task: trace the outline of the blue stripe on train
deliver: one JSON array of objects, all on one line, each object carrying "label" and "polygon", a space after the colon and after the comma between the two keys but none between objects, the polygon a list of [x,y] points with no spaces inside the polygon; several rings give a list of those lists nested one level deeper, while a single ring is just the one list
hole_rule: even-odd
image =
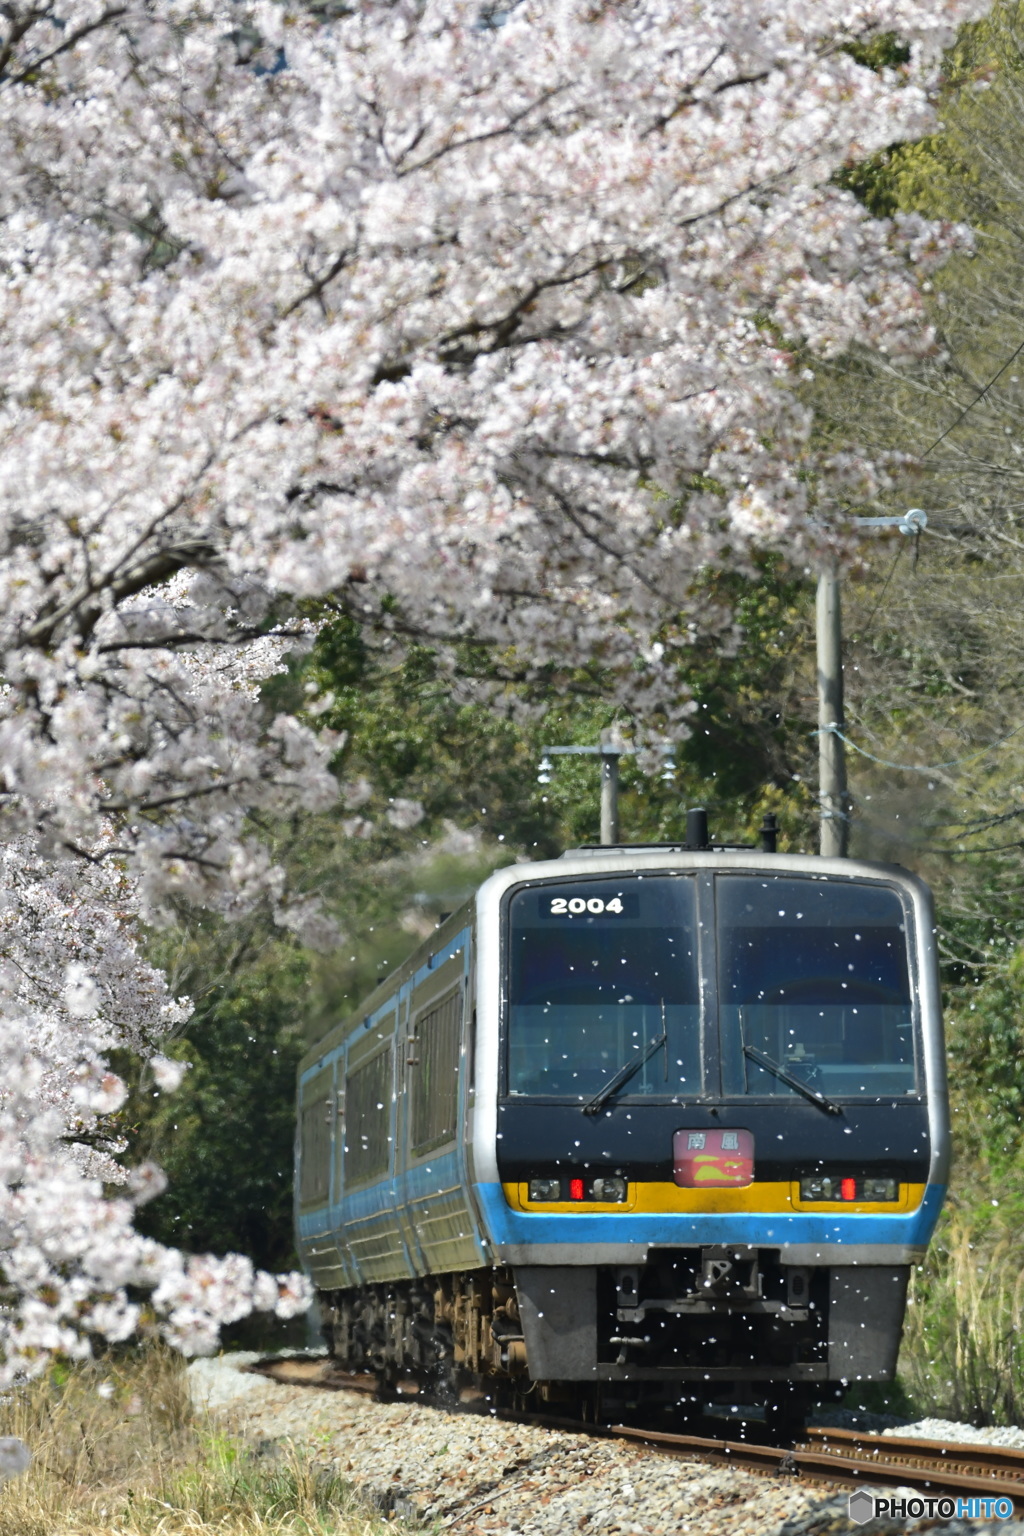
[{"label": "blue stripe on train", "polygon": [[945,1186],[928,1185],[921,1207],[915,1212],[889,1215],[870,1213],[700,1213],[546,1214],[516,1212],[508,1206],[500,1183],[476,1185],[490,1241],[495,1244],[532,1244],[649,1243],[679,1245],[738,1243],[766,1246],[788,1243],[811,1244],[854,1244],[922,1246],[929,1241],[945,1197]]},{"label": "blue stripe on train", "polygon": [[[417,1219],[429,1219],[433,1213],[431,1198],[445,1199],[444,1192],[456,1188],[464,1189],[463,1155],[457,1146],[427,1157],[398,1175],[346,1194],[341,1201],[298,1215],[296,1227],[301,1242],[329,1239],[337,1242],[349,1264],[355,1262],[348,1240],[365,1239],[372,1234],[391,1234],[395,1250],[402,1248],[409,1276],[423,1272],[430,1267],[418,1241]],[[488,1262],[471,1209],[466,1216],[467,1235],[473,1239],[480,1265]],[[417,1248],[415,1254],[410,1253],[410,1242]]]},{"label": "blue stripe on train", "polygon": [[[339,1203],[321,1207],[314,1211],[300,1214],[297,1220],[298,1232],[303,1236],[319,1234],[327,1230],[335,1230],[351,1221],[358,1222],[375,1216],[392,1214],[398,1205],[393,1188],[396,1179],[390,1177],[346,1194]],[[461,1181],[461,1167],[457,1149],[452,1148],[404,1171],[397,1179],[404,1180],[407,1197],[413,1199],[426,1197]]]}]

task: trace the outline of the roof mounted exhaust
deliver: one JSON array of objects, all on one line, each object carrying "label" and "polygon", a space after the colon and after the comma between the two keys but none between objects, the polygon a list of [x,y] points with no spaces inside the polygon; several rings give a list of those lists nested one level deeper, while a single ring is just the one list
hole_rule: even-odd
[{"label": "roof mounted exhaust", "polygon": [[685,848],[692,850],[708,850],[711,846],[709,835],[708,818],[706,809],[702,808],[687,809],[686,816],[686,835]]}]

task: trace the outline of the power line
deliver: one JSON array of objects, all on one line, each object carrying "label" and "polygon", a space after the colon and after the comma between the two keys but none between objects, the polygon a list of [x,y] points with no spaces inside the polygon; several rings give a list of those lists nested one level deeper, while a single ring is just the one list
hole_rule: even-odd
[{"label": "power line", "polygon": [[[1024,806],[1014,810],[970,821],[934,822],[924,824],[923,831],[932,834],[947,830],[953,833],[957,839],[978,835],[993,828],[1024,816]],[[861,809],[866,803],[866,799],[851,793],[851,797]],[[945,844],[931,851],[947,851],[951,845]],[[861,817],[865,822],[869,822],[869,818]]]},{"label": "power line", "polygon": [[[966,828],[975,828],[979,832],[983,831],[1024,815],[1024,807],[1011,811],[960,823],[947,823],[948,826],[960,825]],[[965,835],[974,835],[972,832]]]},{"label": "power line", "polygon": [[866,620],[860,636],[862,641],[867,639],[874,620],[883,602],[898,565],[904,549],[906,546],[902,541],[898,547],[880,593]]},{"label": "power line", "polygon": [[948,857],[972,856],[991,852],[1008,851],[1024,848],[1024,839],[1001,845],[994,845],[977,848],[959,848],[946,844],[935,845],[918,842],[864,815],[861,809],[864,803],[860,797],[851,795],[858,808],[857,824],[867,828],[889,841],[910,849],[914,852],[942,855]]},{"label": "power line", "polygon": [[998,370],[987,382],[975,397],[960,413],[955,419],[929,446],[920,456],[921,460],[929,455],[965,418],[987,394],[989,390],[998,380],[1006,370],[1024,350],[1024,340],[1019,344]]},{"label": "power line", "polygon": [[1024,848],[1024,839],[1001,845],[990,845],[974,848],[955,848],[950,846],[933,848],[925,847],[922,851],[943,853],[952,856],[971,856],[1001,851],[1009,851]]},{"label": "power line", "polygon": [[820,735],[827,732],[836,736],[846,745],[862,756],[882,766],[900,771],[928,774],[973,761],[1004,744],[1024,730],[1024,725],[1019,726],[1004,736],[982,748],[966,756],[934,765],[919,765],[899,763],[879,757],[863,748],[846,736],[837,725],[833,724],[813,730],[811,735]]}]

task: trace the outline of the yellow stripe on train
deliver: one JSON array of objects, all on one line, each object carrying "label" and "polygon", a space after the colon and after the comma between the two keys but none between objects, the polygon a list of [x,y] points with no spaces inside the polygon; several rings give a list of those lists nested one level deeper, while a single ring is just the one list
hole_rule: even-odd
[{"label": "yellow stripe on train", "polygon": [[575,1201],[530,1201],[528,1182],[505,1183],[502,1187],[509,1206],[517,1211],[543,1214],[688,1213],[773,1213],[789,1211],[830,1213],[837,1212],[865,1214],[903,1214],[917,1209],[922,1203],[926,1188],[924,1183],[899,1183],[899,1199],[892,1201],[806,1201],[801,1199],[799,1181],[764,1181],[738,1188],[683,1188],[672,1182],[630,1182],[626,1200],[621,1202]]}]

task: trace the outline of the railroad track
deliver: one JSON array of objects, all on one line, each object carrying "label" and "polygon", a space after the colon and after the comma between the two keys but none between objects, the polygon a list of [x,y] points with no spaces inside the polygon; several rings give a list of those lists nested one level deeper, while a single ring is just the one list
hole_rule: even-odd
[{"label": "railroad track", "polygon": [[869,1434],[839,1429],[811,1427],[792,1449],[753,1442],[664,1433],[620,1425],[611,1427],[612,1434],[648,1445],[662,1453],[723,1463],[768,1475],[797,1477],[852,1486],[911,1488],[925,1497],[943,1496],[993,1498],[1003,1496],[1012,1500],[1016,1512],[1024,1512],[1024,1451],[998,1447]]},{"label": "railroad track", "polygon": [[[728,1465],[772,1477],[794,1477],[853,1487],[908,1488],[925,1497],[1010,1498],[1017,1514],[1024,1513],[1024,1450],[959,1442],[945,1442],[814,1426],[807,1429],[803,1439],[789,1449],[752,1440],[669,1433],[660,1430],[622,1425],[594,1425],[555,1416],[499,1412],[497,1417],[598,1437],[626,1439],[667,1455]],[[331,1368],[325,1358],[279,1357],[255,1362],[246,1369],[286,1384],[374,1395],[377,1379],[371,1374],[350,1375]],[[419,1389],[410,1381],[410,1396]]]}]

